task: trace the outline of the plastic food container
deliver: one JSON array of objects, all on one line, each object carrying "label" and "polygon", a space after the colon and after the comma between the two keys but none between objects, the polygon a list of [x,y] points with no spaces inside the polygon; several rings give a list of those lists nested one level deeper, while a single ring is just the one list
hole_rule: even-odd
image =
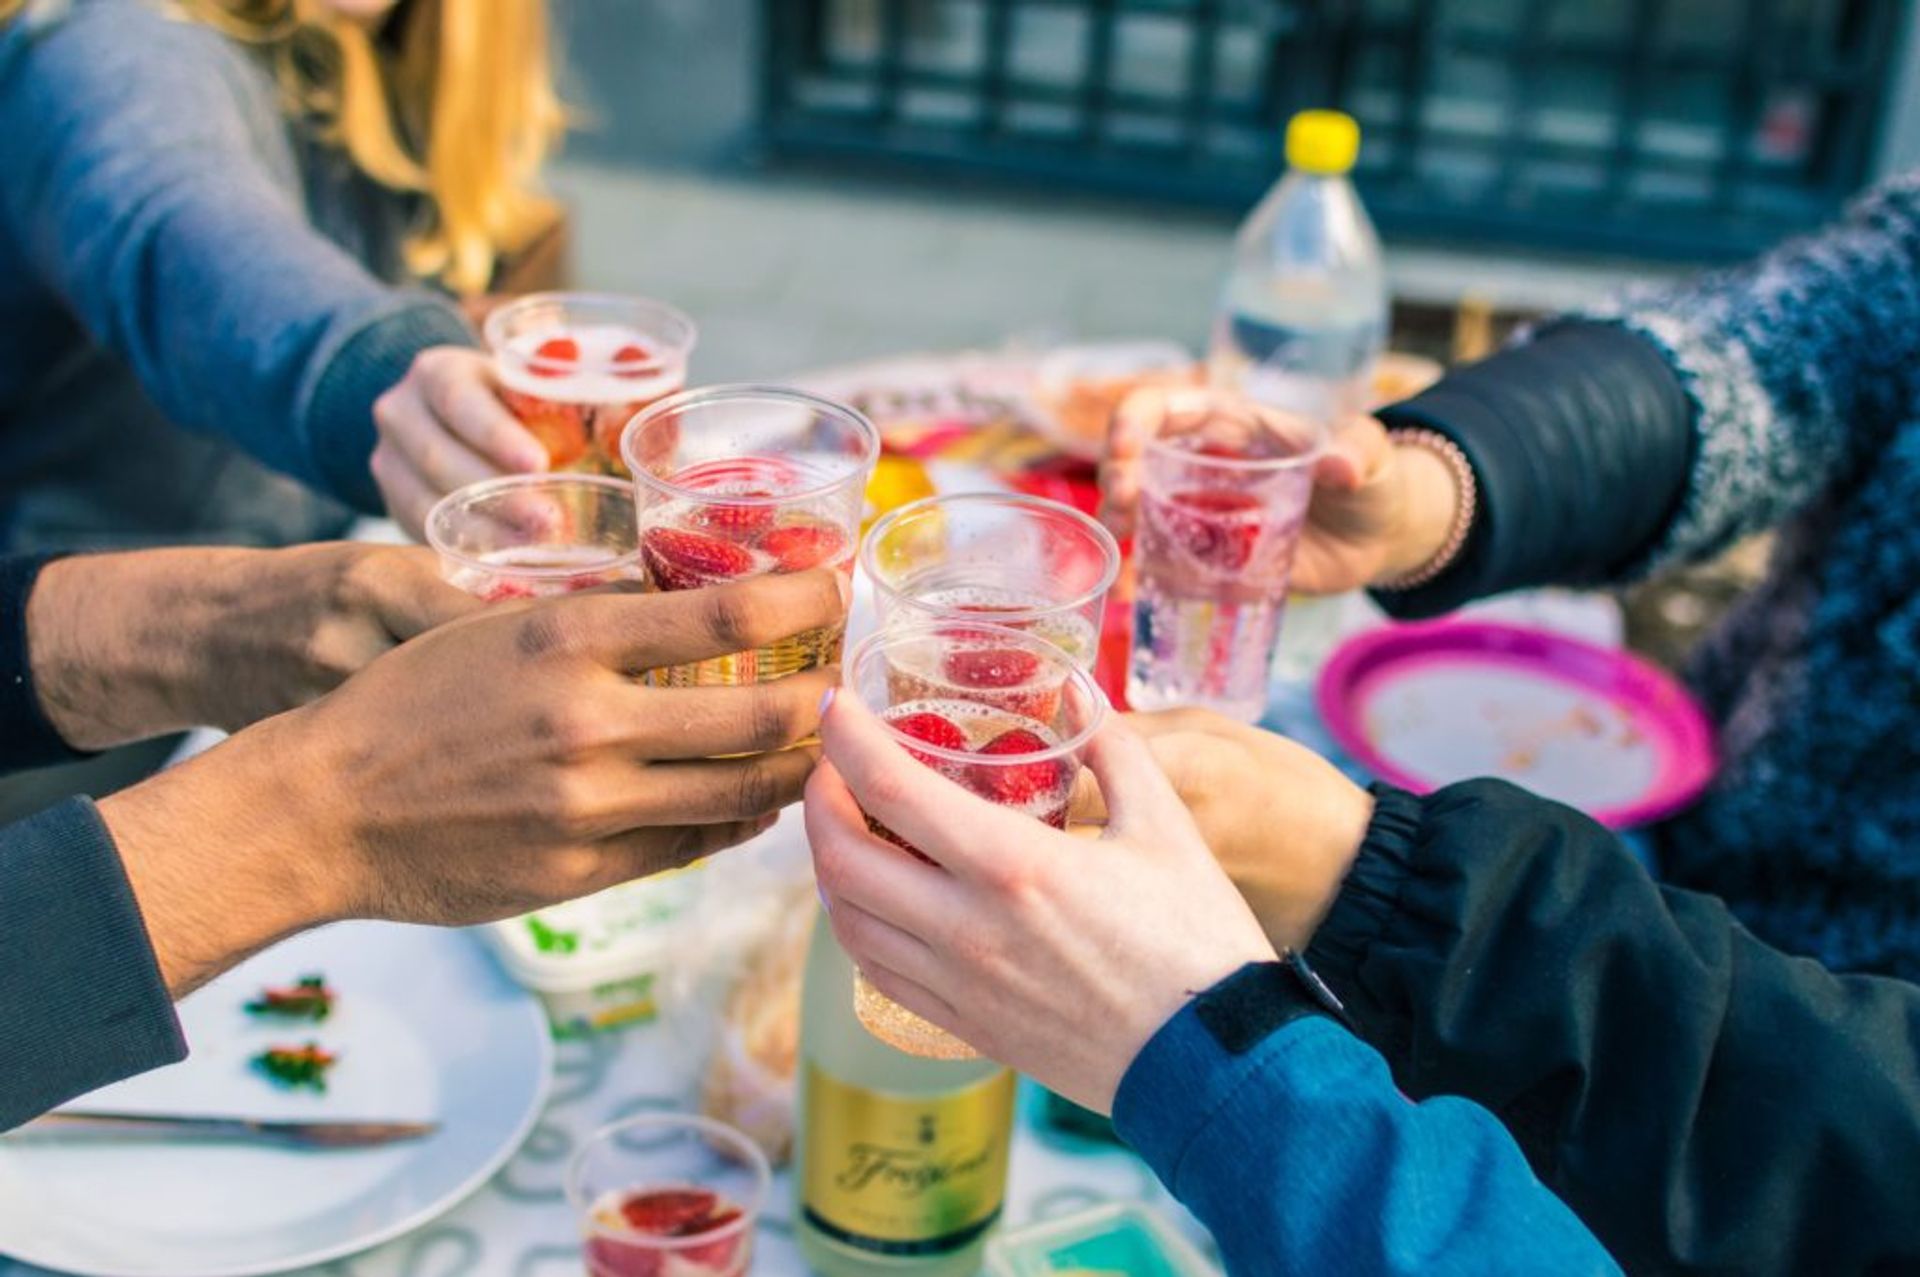
[{"label": "plastic food container", "polygon": [[699,896],[703,872],[698,866],[618,886],[586,898],[483,927],[480,932],[503,966],[517,982],[541,996],[556,1037],[567,1038],[655,1019],[665,973],[684,946],[686,921]]},{"label": "plastic food container", "polygon": [[1157,1215],[1138,1203],[1115,1203],[1004,1233],[989,1243],[986,1252],[986,1272],[993,1277],[1219,1277],[1219,1270]]}]

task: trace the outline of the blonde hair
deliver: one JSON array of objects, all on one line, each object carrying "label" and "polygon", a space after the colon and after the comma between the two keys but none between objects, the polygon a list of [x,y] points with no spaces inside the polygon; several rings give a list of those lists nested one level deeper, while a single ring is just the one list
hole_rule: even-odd
[{"label": "blonde hair", "polygon": [[500,256],[521,250],[553,224],[558,208],[539,188],[539,171],[566,126],[567,115],[554,87],[546,0],[406,0],[391,14],[392,38],[380,37],[316,0],[174,0],[185,15],[269,52],[288,108],[346,153],[360,170],[385,187],[424,196],[428,212],[404,245],[407,265],[420,278],[436,278],[462,296],[486,291]]}]

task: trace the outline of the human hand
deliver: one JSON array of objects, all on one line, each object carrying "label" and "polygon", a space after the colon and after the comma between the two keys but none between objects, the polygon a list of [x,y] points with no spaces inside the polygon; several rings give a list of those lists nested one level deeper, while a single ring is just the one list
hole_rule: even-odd
[{"label": "human hand", "polygon": [[[1458,496],[1454,479],[1442,462],[1425,450],[1394,448],[1377,419],[1355,416],[1333,430],[1327,452],[1316,465],[1314,494],[1292,570],[1291,585],[1308,594],[1340,593],[1408,573],[1431,560],[1446,540]],[[1138,506],[1141,457],[1147,443],[1163,431],[1193,428],[1212,414],[1224,411],[1266,411],[1221,390],[1206,388],[1146,388],[1127,398],[1113,416],[1101,469],[1102,518],[1118,537],[1131,535]]]},{"label": "human hand", "polygon": [[533,473],[548,469],[548,454],[539,441],[508,411],[498,394],[491,360],[483,352],[445,345],[420,352],[404,378],[375,401],[373,411],[379,438],[369,464],[390,514],[416,538],[421,535],[427,513],[441,497],[467,484],[506,473]]},{"label": "human hand", "polygon": [[617,588],[531,603],[504,603],[428,633],[378,660],[319,702],[256,725],[204,755],[102,803],[171,986],[182,992],[258,945],[305,927],[348,916],[462,925],[504,917],[681,865],[750,836],[799,795],[815,758],[810,750],[785,748],[811,734],[831,671],[733,688],[661,689],[638,684],[640,671],[732,653],[839,620],[847,604],[839,575],[819,570],[679,593],[649,594]]},{"label": "human hand", "polygon": [[44,568],[28,603],[28,634],[36,688],[50,721],[71,746],[92,750],[202,724],[233,730],[320,696],[383,652],[435,626],[470,613],[479,603],[441,580],[432,553],[412,548],[329,542],[280,550],[188,548],[80,556],[59,560]]},{"label": "human hand", "polygon": [[[1373,798],[1320,756],[1285,737],[1196,708],[1128,715],[1191,815],[1208,846],[1250,906],[1276,949],[1304,949],[1332,906],[1370,825]],[[1102,790],[1084,775],[1069,816],[1074,822],[1098,824],[1106,819]]]},{"label": "human hand", "polygon": [[[1275,951],[1214,859],[1141,738],[1121,720],[1111,720],[1093,737],[1087,763],[1112,801],[1108,825],[1100,839],[1080,838],[978,797],[910,757],[852,697],[838,696],[824,718],[822,734],[827,759],[807,786],[806,819],[816,870],[836,935],[874,987],[902,1006],[1090,1109],[1108,1112],[1121,1079],[1144,1044],[1188,999],[1250,961],[1271,960]],[[867,830],[868,814],[936,862],[922,863]]]}]

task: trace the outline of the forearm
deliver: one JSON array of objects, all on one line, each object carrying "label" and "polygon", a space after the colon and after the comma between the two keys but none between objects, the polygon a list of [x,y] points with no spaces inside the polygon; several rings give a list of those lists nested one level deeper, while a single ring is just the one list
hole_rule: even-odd
[{"label": "forearm", "polygon": [[1611,834],[1578,814],[1496,782],[1472,782],[1421,800],[1383,790],[1366,844],[1311,952],[1410,1096],[1465,1095],[1502,1117],[1545,1180],[1629,1268],[1692,1272],[1858,1272],[1920,1258],[1920,1224],[1911,1211],[1920,1163],[1920,1076],[1911,1065],[1920,1039],[1920,990],[1893,981],[1836,977],[1758,944],[1711,898],[1659,889]]},{"label": "forearm", "polygon": [[1272,1273],[1278,1256],[1289,1270],[1381,1276],[1401,1274],[1606,1273],[1616,1271],[1602,1249],[1534,1178],[1511,1140],[1485,1112],[1459,1100],[1438,1100],[1415,1106],[1399,1095],[1380,1057],[1329,1020],[1315,1016],[1290,1023],[1242,1055],[1229,1054],[1188,1010],[1159,1032],[1125,1076],[1114,1112],[1120,1131],[1176,1195],[1211,1228],[1234,1274]]},{"label": "forearm", "polygon": [[329,836],[326,814],[313,809],[311,778],[288,723],[278,720],[260,725],[198,757],[101,801],[98,812],[112,836],[141,912],[163,982],[173,997],[180,997],[251,954],[294,933],[347,915],[347,896],[338,889],[352,863],[352,850]]},{"label": "forearm", "polygon": [[[1678,377],[1656,348],[1642,338],[1612,325],[1572,324],[1551,329],[1536,340],[1455,372],[1423,394],[1378,414],[1389,428],[1423,428],[1440,432],[1458,446],[1473,470],[1476,488],[1474,519],[1467,541],[1442,574],[1417,590],[1380,592],[1381,604],[1399,616],[1431,615],[1504,590],[1549,584],[1590,583],[1612,579],[1644,557],[1682,504],[1692,457],[1693,413]],[[1433,478],[1408,477],[1409,490],[1450,515],[1458,493]],[[1423,543],[1417,527],[1400,540],[1431,555],[1438,547],[1429,513]],[[1402,460],[1419,460],[1423,454],[1404,448]]]}]

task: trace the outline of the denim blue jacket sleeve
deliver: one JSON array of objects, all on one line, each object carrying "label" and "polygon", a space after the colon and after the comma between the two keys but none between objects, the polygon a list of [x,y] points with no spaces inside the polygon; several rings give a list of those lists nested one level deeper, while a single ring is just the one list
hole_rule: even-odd
[{"label": "denim blue jacket sleeve", "polygon": [[152,400],[177,424],[226,435],[268,464],[372,512],[380,503],[366,465],[375,440],[371,404],[427,345],[472,343],[468,328],[444,299],[388,287],[309,225],[301,178],[272,81],[244,50],[207,26],[173,18],[141,0],[69,0],[19,17],[0,32],[0,234],[12,239],[41,286],[59,297],[94,339],[129,361]]},{"label": "denim blue jacket sleeve", "polygon": [[76,797],[0,830],[0,1132],[92,1089],[185,1058],[186,1046],[132,890],[109,831],[90,800]]},{"label": "denim blue jacket sleeve", "polygon": [[1330,1020],[1316,1015],[1294,1020],[1240,1056],[1224,1050],[1189,1004],[1152,1038],[1123,1079],[1113,1110],[1118,1132],[1217,1238],[1231,1274],[1337,1273],[1347,1277],[1453,1277],[1498,1274],[1532,1277],[1618,1273],[1618,1268],[1570,1211],[1535,1179],[1516,1146],[1489,1113],[1464,1100],[1441,1098],[1415,1104],[1397,1092],[1382,1057]]}]

